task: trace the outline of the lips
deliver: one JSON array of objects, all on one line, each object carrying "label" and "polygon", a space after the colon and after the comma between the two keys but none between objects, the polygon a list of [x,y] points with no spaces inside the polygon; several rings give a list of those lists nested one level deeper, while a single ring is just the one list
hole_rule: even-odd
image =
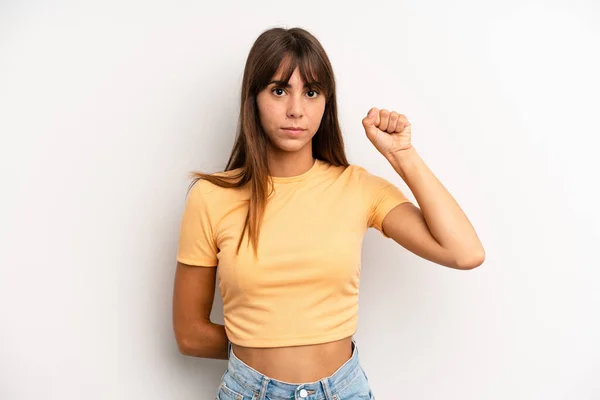
[{"label": "lips", "polygon": [[298,131],[303,131],[306,129],[295,127],[284,127],[282,129],[291,131],[300,132]]}]

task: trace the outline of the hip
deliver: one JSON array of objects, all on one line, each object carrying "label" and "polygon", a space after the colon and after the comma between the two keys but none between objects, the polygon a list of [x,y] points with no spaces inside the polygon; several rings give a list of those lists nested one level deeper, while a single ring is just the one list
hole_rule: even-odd
[{"label": "hip", "polygon": [[334,372],[328,376],[310,382],[294,383],[279,380],[264,374],[251,367],[238,358],[230,344],[228,365],[217,391],[217,400],[287,400],[291,399],[304,400],[340,400],[359,399],[370,400],[374,399],[367,376],[360,363],[358,349],[355,342],[352,338],[352,353],[349,359]]}]

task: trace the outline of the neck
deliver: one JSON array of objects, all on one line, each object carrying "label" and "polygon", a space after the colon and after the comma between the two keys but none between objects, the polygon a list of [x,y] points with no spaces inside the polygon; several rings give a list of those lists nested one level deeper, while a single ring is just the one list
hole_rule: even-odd
[{"label": "neck", "polygon": [[312,148],[308,145],[305,149],[295,152],[290,152],[271,150],[267,154],[270,175],[274,177],[288,177],[300,175],[309,170],[313,166],[315,161],[312,155]]}]

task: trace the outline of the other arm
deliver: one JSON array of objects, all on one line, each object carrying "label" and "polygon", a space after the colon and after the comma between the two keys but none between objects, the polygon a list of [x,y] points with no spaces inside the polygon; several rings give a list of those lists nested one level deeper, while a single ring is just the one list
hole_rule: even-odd
[{"label": "other arm", "polygon": [[432,172],[418,154],[414,147],[396,153],[388,158],[389,162],[409,187],[414,195],[421,209],[410,203],[404,203],[391,210],[383,220],[382,227],[386,234],[408,250],[426,259],[451,268],[465,270],[472,269],[482,264],[485,258],[485,251],[473,227],[465,214],[452,196]]},{"label": "other arm", "polygon": [[176,339],[179,350],[182,354],[197,357],[219,359],[228,359],[228,339],[223,325],[215,324],[210,321],[210,317],[215,293],[215,281],[217,268],[213,267],[191,266],[178,262],[176,269],[173,299],[173,326]]}]

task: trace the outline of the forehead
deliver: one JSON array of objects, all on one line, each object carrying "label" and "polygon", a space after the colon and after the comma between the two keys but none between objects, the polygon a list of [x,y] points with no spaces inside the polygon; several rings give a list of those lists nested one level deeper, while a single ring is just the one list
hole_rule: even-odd
[{"label": "forehead", "polygon": [[[291,75],[289,79],[290,84],[294,83],[303,84],[304,82],[301,75],[300,71],[298,67],[296,67]],[[287,71],[285,69],[281,68],[273,75],[272,81],[277,81],[281,82],[284,81],[285,77]]]},{"label": "forehead", "polygon": [[286,82],[290,83],[293,82],[299,84],[316,84],[319,80],[318,75],[311,64],[308,60],[300,60],[287,55],[281,61],[276,71],[271,79],[281,82]]}]

